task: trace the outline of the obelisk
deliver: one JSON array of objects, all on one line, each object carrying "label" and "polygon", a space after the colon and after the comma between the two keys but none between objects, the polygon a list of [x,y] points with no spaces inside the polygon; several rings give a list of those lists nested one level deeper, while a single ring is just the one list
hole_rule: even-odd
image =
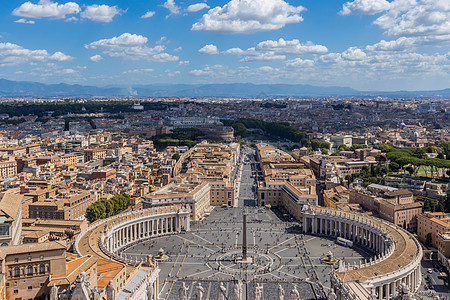
[{"label": "obelisk", "polygon": [[246,261],[247,259],[247,228],[246,223],[247,215],[245,211],[243,214],[243,235],[242,252],[242,261]]}]

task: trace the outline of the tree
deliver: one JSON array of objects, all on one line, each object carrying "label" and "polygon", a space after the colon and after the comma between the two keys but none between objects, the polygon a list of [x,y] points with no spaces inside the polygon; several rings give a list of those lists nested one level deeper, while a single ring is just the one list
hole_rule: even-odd
[{"label": "tree", "polygon": [[411,166],[407,166],[406,168],[406,172],[407,171],[411,174],[409,175],[413,175],[415,173],[415,169]]},{"label": "tree", "polygon": [[239,122],[232,125],[232,128],[233,126],[235,136],[246,137],[248,136],[248,132],[247,128],[243,123]]},{"label": "tree", "polygon": [[101,199],[96,202],[92,203],[86,210],[86,219],[91,223],[99,219],[107,218],[116,214],[126,209],[130,205],[131,201],[130,197],[126,194],[121,194],[123,195],[118,195],[114,196],[109,199]]},{"label": "tree", "polygon": [[322,148],[320,149],[322,154],[324,155],[328,155],[328,149],[326,148]]},{"label": "tree", "polygon": [[172,159],[176,161],[178,161],[180,159],[180,155],[177,153],[176,153],[172,155]]},{"label": "tree", "polygon": [[450,160],[450,142],[442,142],[441,145],[440,145],[447,160]]},{"label": "tree", "polygon": [[339,145],[338,150],[339,151],[348,151],[349,148],[344,144],[340,144],[342,145]]},{"label": "tree", "polygon": [[398,163],[394,162],[392,162],[389,164],[389,168],[393,171],[395,171],[395,172],[399,170],[400,167]]},{"label": "tree", "polygon": [[350,149],[353,151],[356,151],[354,150],[365,148],[365,146],[360,144],[353,144]]}]

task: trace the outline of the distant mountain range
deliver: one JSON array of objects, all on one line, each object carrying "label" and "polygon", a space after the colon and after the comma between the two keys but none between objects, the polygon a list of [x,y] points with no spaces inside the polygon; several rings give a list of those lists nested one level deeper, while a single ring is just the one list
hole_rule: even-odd
[{"label": "distant mountain range", "polygon": [[450,89],[425,91],[404,91],[388,92],[358,91],[348,87],[331,86],[317,86],[297,84],[257,84],[245,83],[223,84],[166,84],[138,85],[130,87],[111,86],[103,87],[76,85],[72,85],[63,83],[57,84],[44,84],[35,82],[15,81],[0,79],[0,96],[68,97],[77,96],[119,96],[156,97],[268,97],[297,97],[301,96],[308,97],[330,97],[334,96],[345,97],[369,97],[378,96],[401,97],[450,97]]}]

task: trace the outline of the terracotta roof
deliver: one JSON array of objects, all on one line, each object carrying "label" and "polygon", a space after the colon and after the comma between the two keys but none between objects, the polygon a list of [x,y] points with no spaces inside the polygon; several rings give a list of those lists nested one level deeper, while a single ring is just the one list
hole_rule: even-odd
[{"label": "terracotta roof", "polygon": [[0,253],[4,254],[5,255],[10,255],[24,253],[31,253],[35,252],[52,250],[56,250],[60,249],[61,250],[66,249],[66,247],[65,243],[58,241],[52,241],[54,242],[36,243],[30,244],[26,244],[11,246],[0,247]]},{"label": "terracotta roof", "polygon": [[18,194],[11,194],[1,193],[0,196],[0,215],[7,217],[7,219],[11,220],[15,220],[21,207],[23,196]]}]

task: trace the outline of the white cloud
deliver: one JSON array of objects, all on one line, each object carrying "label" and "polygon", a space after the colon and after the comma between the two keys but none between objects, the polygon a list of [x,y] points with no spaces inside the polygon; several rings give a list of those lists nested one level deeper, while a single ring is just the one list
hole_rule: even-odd
[{"label": "white cloud", "polygon": [[170,12],[172,14],[177,15],[175,14],[180,14],[180,7],[176,5],[175,1],[173,0],[167,0],[163,5],[163,7],[167,8]]},{"label": "white cloud", "polygon": [[328,52],[328,48],[322,45],[317,45],[309,41],[304,44],[302,44],[296,39],[289,41],[287,41],[281,38],[277,41],[271,40],[264,41],[259,43],[255,48],[256,50],[261,51],[272,51],[278,54],[294,54],[298,55],[303,54],[322,54]]},{"label": "white cloud", "polygon": [[243,50],[239,48],[231,48],[221,53],[225,54],[242,56],[241,61],[275,60],[285,60],[287,55],[309,55],[322,54],[328,52],[328,48],[322,45],[317,45],[309,41],[303,44],[297,39],[287,41],[281,38],[278,40],[268,40],[260,42],[254,47]]},{"label": "white cloud", "polygon": [[173,50],[174,52],[178,52],[182,51],[182,47],[180,46],[178,47]]},{"label": "white cloud", "polygon": [[97,54],[97,55],[92,56],[91,55],[90,60],[94,62],[98,62],[102,60],[103,58],[102,56]]},{"label": "white cloud", "polygon": [[279,29],[290,23],[298,23],[304,20],[299,14],[306,9],[301,6],[293,6],[283,0],[232,0],[222,7],[219,6],[209,10],[197,23],[193,24],[191,30],[196,31],[207,31],[225,33],[251,33]]},{"label": "white cloud", "polygon": [[359,14],[364,14],[371,15],[385,11],[390,8],[390,3],[385,0],[355,0],[352,2],[348,2],[344,3],[340,14],[344,15]]},{"label": "white cloud", "polygon": [[204,9],[209,9],[210,7],[205,3],[197,3],[195,4],[189,5],[186,9],[187,12],[197,12]]},{"label": "white cloud", "polygon": [[180,66],[185,65],[189,65],[190,61],[179,61],[179,64]]},{"label": "white cloud", "polygon": [[37,5],[29,1],[24,3],[20,6],[14,9],[12,13],[15,16],[38,19],[41,18],[45,18],[62,19],[67,17],[65,15],[78,14],[81,10],[78,4],[74,2],[68,2],[64,4],[60,4],[57,2],[53,2],[49,0],[40,0]]},{"label": "white cloud", "polygon": [[54,54],[50,56],[51,61],[52,60],[59,61],[68,61],[73,60],[73,57],[63,54],[65,53],[59,52],[55,52]]},{"label": "white cloud", "polygon": [[117,15],[120,15],[124,12],[117,7],[118,6],[98,5],[94,4],[94,5],[87,6],[83,12],[81,13],[81,17],[92,21],[99,22],[107,23],[112,22],[113,18]]},{"label": "white cloud", "polygon": [[230,55],[241,55],[245,53],[245,51],[239,48],[231,48],[223,52],[223,54]]},{"label": "white cloud", "polygon": [[356,47],[351,47],[342,53],[342,57],[347,60],[352,61],[358,61],[362,60],[366,58],[366,53],[360,49]]},{"label": "white cloud", "polygon": [[60,72],[63,74],[74,74],[79,72],[73,69],[67,68],[69,69],[64,69]]},{"label": "white cloud", "polygon": [[17,65],[23,63],[45,62],[52,61],[68,61],[74,58],[57,51],[53,54],[49,54],[47,50],[30,50],[22,47],[16,44],[10,43],[0,43],[0,64],[4,66],[5,65]]},{"label": "white cloud", "polygon": [[167,41],[167,37],[163,36],[162,36],[159,41],[156,42],[156,44],[162,44],[166,42]]},{"label": "white cloud", "polygon": [[125,71],[121,74],[139,74],[152,72],[155,70],[151,68],[147,68],[145,69],[136,69]]},{"label": "white cloud", "polygon": [[209,45],[206,45],[197,51],[199,52],[199,53],[212,55],[213,54],[217,54],[219,53],[218,49],[215,45],[211,44],[207,44]]},{"label": "white cloud", "polygon": [[35,24],[35,21],[31,20],[27,20],[23,18],[22,18],[20,19],[19,19],[13,22],[15,22],[15,23],[30,24]]},{"label": "white cloud", "polygon": [[144,59],[157,62],[177,61],[179,58],[164,52],[166,47],[162,45],[156,45],[155,47],[151,48],[147,46],[148,38],[141,35],[126,33],[122,34],[122,35],[108,39],[99,40],[86,45],[85,48],[102,50],[104,54],[114,57],[121,57],[134,60]]},{"label": "white cloud", "polygon": [[153,11],[150,11],[146,12],[143,16],[142,14],[141,18],[150,18],[154,16],[155,14],[155,12]]},{"label": "white cloud", "polygon": [[306,59],[308,60],[304,60],[300,58],[295,58],[295,59],[287,61],[286,60],[286,65],[290,67],[311,67],[314,65],[314,61],[312,60]]},{"label": "white cloud", "polygon": [[381,41],[373,45],[369,45],[365,48],[370,51],[404,51],[409,50],[414,47],[414,39],[412,38],[400,37],[399,39],[390,41],[381,40]]},{"label": "white cloud", "polygon": [[384,30],[388,35],[402,37],[415,37],[414,41],[416,45],[445,45],[450,43],[450,2],[447,0],[395,0],[390,3],[390,9],[373,22]]}]

